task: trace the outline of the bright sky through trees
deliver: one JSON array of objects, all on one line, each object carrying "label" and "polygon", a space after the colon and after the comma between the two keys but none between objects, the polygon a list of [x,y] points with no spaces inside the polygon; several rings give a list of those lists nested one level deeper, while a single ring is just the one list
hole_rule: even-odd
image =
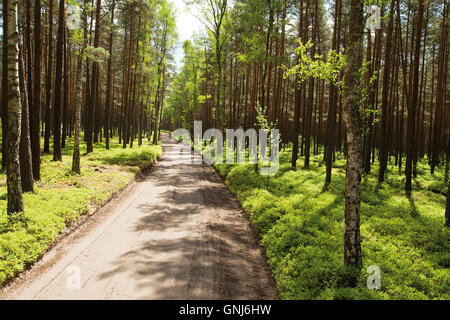
[{"label": "bright sky through trees", "polygon": [[184,0],[173,0],[171,1],[177,9],[176,16],[177,31],[179,39],[179,43],[176,49],[174,57],[177,68],[181,67],[181,61],[183,57],[183,53],[182,44],[185,40],[191,39],[194,32],[201,31],[202,25],[198,18],[193,14],[192,9],[187,9],[185,5]]}]

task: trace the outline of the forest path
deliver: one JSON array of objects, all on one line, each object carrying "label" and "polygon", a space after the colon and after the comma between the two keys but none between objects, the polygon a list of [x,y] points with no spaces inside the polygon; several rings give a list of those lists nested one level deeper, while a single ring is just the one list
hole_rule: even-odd
[{"label": "forest path", "polygon": [[0,294],[1,299],[276,299],[278,295],[261,247],[251,227],[247,216],[237,201],[212,167],[206,164],[193,164],[184,161],[197,156],[191,153],[190,148],[176,143],[166,134],[162,134],[163,146],[163,156],[151,172],[138,181],[125,195],[107,205],[104,212],[94,216],[95,222],[63,240],[47,253],[33,268]]}]

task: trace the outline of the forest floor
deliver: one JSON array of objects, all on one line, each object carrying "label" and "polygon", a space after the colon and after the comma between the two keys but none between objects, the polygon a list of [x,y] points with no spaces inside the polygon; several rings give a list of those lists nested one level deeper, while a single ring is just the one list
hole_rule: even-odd
[{"label": "forest floor", "polygon": [[[111,201],[95,215],[94,219],[56,245],[21,279],[16,280],[0,294],[0,298],[13,299],[188,299],[278,299],[278,293],[261,247],[245,212],[214,169],[208,165],[183,162],[191,157],[191,149],[168,139],[168,134],[162,134],[164,155],[150,173],[140,178],[136,184],[115,200]],[[55,197],[53,206],[60,206],[60,197]],[[76,288],[79,279],[80,289]]]},{"label": "forest floor", "polygon": [[93,213],[119,191],[128,185],[141,170],[149,166],[162,153],[160,145],[149,145],[147,141],[140,147],[136,145],[132,148],[123,149],[116,138],[111,141],[110,150],[106,150],[104,143],[94,143],[94,152],[87,155],[84,142],[81,146],[81,175],[75,174],[71,170],[73,147],[73,139],[67,139],[67,145],[63,150],[63,162],[53,162],[51,154],[41,155],[41,180],[34,185],[34,193],[24,193],[24,220],[20,222],[13,218],[8,219],[6,213],[6,177],[4,172],[0,173],[0,285],[25,269],[39,258],[41,254],[51,246],[61,233],[66,233],[71,228],[75,228],[78,222]]},{"label": "forest floor", "polygon": [[[296,171],[290,168],[291,148],[280,152],[280,166],[277,174],[268,178],[254,172],[254,165],[238,165],[216,164],[218,170],[231,190],[238,198],[260,233],[269,263],[275,278],[282,299],[450,299],[450,230],[444,227],[444,217],[447,185],[444,179],[444,169],[440,166],[433,177],[425,160],[417,165],[417,176],[414,180],[412,196],[406,196],[404,190],[405,176],[399,173],[393,162],[389,164],[385,182],[381,185],[377,183],[378,166],[374,165],[371,174],[362,176],[361,230],[363,266],[359,273],[357,288],[346,287],[347,272],[343,265],[344,211],[345,170],[346,162],[342,155],[338,154],[334,165],[331,185],[325,185],[325,167],[322,154],[313,157],[309,168],[303,168],[303,157],[299,158]],[[371,290],[367,288],[367,268],[371,265],[379,266],[381,278],[381,290]]]}]

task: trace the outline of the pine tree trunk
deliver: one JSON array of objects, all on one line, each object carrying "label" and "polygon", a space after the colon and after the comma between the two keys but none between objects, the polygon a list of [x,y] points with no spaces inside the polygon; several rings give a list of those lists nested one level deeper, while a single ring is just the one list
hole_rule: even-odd
[{"label": "pine tree trunk", "polygon": [[[81,87],[81,77],[84,73],[83,66],[83,61],[82,57],[85,49],[87,45],[87,14],[84,8],[82,13],[83,33],[83,42],[82,47],[79,53],[78,58],[76,78],[76,86],[77,90],[76,95],[75,111],[74,140],[74,147],[72,165],[72,171],[78,174],[82,173],[81,172],[80,159],[80,138],[81,116],[81,108],[83,91]],[[84,0],[84,6],[85,7],[89,0]]]},{"label": "pine tree trunk", "polygon": [[441,30],[439,50],[438,61],[438,72],[436,94],[435,110],[433,130],[432,151],[431,168],[431,172],[433,175],[435,166],[438,166],[439,158],[442,148],[440,138],[442,135],[443,129],[442,121],[445,105],[445,93],[444,95],[445,87],[446,71],[448,64],[448,26],[447,22],[448,10],[448,6],[444,5],[443,9]]},{"label": "pine tree trunk", "polygon": [[[373,127],[372,125],[373,117],[371,114],[365,124],[367,126],[366,130],[366,134],[364,135],[363,146],[363,172],[369,174],[371,170],[371,164],[372,138],[372,131]],[[367,108],[371,104],[370,98],[374,95],[370,87],[369,88],[370,83],[370,79],[373,74],[373,67],[372,54],[371,32],[368,28],[367,36],[367,40],[366,61],[369,62],[370,60],[370,64],[366,73],[365,80],[365,85],[369,90],[369,98],[366,103],[365,108]]]},{"label": "pine tree trunk", "polygon": [[[326,147],[325,151],[326,173],[325,183],[330,183],[331,179],[332,167],[335,144],[336,120],[337,104],[338,96],[337,89],[334,85],[330,83],[329,98],[329,106],[327,118],[327,126]],[[340,45],[341,14],[342,0],[336,0],[335,8],[334,23],[332,45],[332,49],[339,53]]]},{"label": "pine tree trunk", "polygon": [[[296,164],[298,157],[298,148],[299,138],[298,138],[300,126],[300,122],[301,100],[301,91],[300,86],[298,82],[300,77],[296,76],[295,80],[294,107],[294,117],[293,122],[294,120],[293,137],[293,146],[291,160],[291,167],[296,168]],[[300,38],[302,33],[303,27],[303,2],[301,0],[299,10],[299,23],[298,30],[299,36]]]},{"label": "pine tree trunk", "polygon": [[158,126],[158,122],[160,103],[160,97],[161,77],[161,67],[159,64],[158,69],[157,75],[158,77],[158,83],[156,92],[155,97],[155,111],[154,130],[153,139],[152,143],[155,144],[157,144],[158,139],[157,135],[158,129],[157,124]]},{"label": "pine tree trunk", "polygon": [[[98,105],[98,97],[99,91],[98,85],[99,70],[99,63],[94,61],[92,65],[91,86],[91,90],[88,105],[88,119],[87,123],[86,132],[87,154],[93,152],[93,141],[94,127],[95,121]],[[100,42],[100,18],[101,0],[96,0],[96,16],[95,20],[96,22],[94,34],[94,47],[98,49]]]},{"label": "pine tree trunk", "polygon": [[[113,50],[112,52],[113,46],[113,30],[111,30],[109,40],[109,56],[107,66],[107,83],[106,94],[104,122],[104,129],[105,143],[106,149],[109,149],[110,138],[109,133],[109,123],[110,111],[112,103],[112,85],[113,87],[112,78],[112,58]],[[111,6],[111,27],[114,22],[114,18],[115,0],[113,0]]]},{"label": "pine tree trunk", "polygon": [[[315,81],[314,77],[310,77],[308,87],[308,101],[306,105],[305,120],[305,125],[304,123],[305,131],[305,145],[304,156],[305,154],[304,165],[305,167],[309,167],[310,157],[311,130],[312,124],[312,114],[314,106],[314,91]],[[318,8],[319,4],[317,0],[315,2],[314,14],[314,18],[313,22],[311,39],[314,44],[311,49],[310,55],[313,60],[315,55],[316,42],[316,38],[318,18]]]},{"label": "pine tree trunk", "polygon": [[48,38],[47,51],[48,61],[47,65],[46,90],[46,96],[45,119],[45,123],[44,146],[44,153],[49,153],[50,151],[51,122],[51,113],[52,91],[53,93],[52,86],[53,58],[53,18],[54,0],[50,0],[49,8],[48,25]]},{"label": "pine tree trunk", "polygon": [[124,113],[123,132],[124,130],[123,141],[123,148],[126,148],[126,146],[129,142],[130,136],[130,112],[131,108],[130,104],[131,88],[132,84],[131,83],[131,73],[132,59],[132,55],[134,44],[134,32],[135,26],[134,28],[135,14],[135,7],[131,5],[130,29],[130,36],[128,49],[127,70],[126,72],[124,104],[125,104]]},{"label": "pine tree trunk", "polygon": [[69,77],[70,77],[68,69],[68,57],[69,51],[67,47],[67,28],[64,33],[63,50],[63,68],[64,72],[63,85],[62,119],[62,131],[61,148],[65,148],[66,144],[67,129],[68,105],[68,100],[70,95],[69,88]]},{"label": "pine tree trunk", "polygon": [[2,128],[2,169],[5,170],[6,168],[6,161],[7,155],[6,151],[7,131],[7,114],[8,92],[8,67],[7,50],[3,49],[7,47],[7,6],[6,8],[7,1],[3,1],[3,5],[2,12],[3,20],[2,53],[2,87],[1,106]]},{"label": "pine tree trunk", "polygon": [[[31,32],[31,0],[26,0],[25,11],[26,24],[23,27],[23,46],[22,50],[19,46],[19,51],[23,51],[19,58],[20,60],[23,55],[23,74],[26,80],[25,83],[27,91],[27,98],[28,114],[30,114],[33,107],[33,72],[32,53]],[[21,63],[19,59],[19,62],[19,69]]]},{"label": "pine tree trunk", "polygon": [[416,111],[418,95],[419,77],[419,61],[421,41],[423,14],[424,9],[423,6],[423,0],[419,0],[418,7],[416,25],[415,47],[414,51],[413,74],[413,81],[411,93],[411,98],[408,110],[407,144],[407,155],[405,171],[406,178],[405,187],[405,192],[410,192],[412,189],[412,168],[416,145],[415,136]]},{"label": "pine tree trunk", "polygon": [[19,153],[20,167],[22,190],[24,192],[33,192],[33,179],[32,170],[31,153],[30,142],[29,119],[28,96],[27,87],[25,81],[25,75],[23,51],[19,44],[19,85],[22,98],[21,101],[21,108],[22,112],[21,117],[21,129]]},{"label": "pine tree trunk", "polygon": [[53,155],[53,161],[62,161],[61,140],[61,120],[62,104],[63,62],[64,35],[65,29],[65,0],[60,0],[59,13],[59,18],[57,38],[56,47],[56,58],[55,81],[55,97],[53,115],[54,113],[54,126]]},{"label": "pine tree trunk", "polygon": [[33,92],[33,105],[30,111],[30,132],[32,156],[33,179],[36,181],[40,180],[40,154],[41,150],[40,143],[40,123],[41,101],[41,0],[35,0],[34,17],[34,60],[34,69]]},{"label": "pine tree trunk", "polygon": [[380,166],[378,179],[379,183],[384,181],[384,177],[385,171],[387,167],[387,149],[388,139],[387,132],[388,104],[389,78],[390,74],[391,44],[392,31],[393,27],[394,4],[394,0],[392,0],[390,7],[388,28],[386,34],[386,40],[384,62],[383,82],[382,101],[381,133],[380,152]]},{"label": "pine tree trunk", "polygon": [[448,186],[447,196],[446,203],[445,220],[445,225],[448,227],[450,227],[450,181],[449,179]]},{"label": "pine tree trunk", "polygon": [[157,140],[161,139],[160,138],[161,122],[164,106],[165,89],[166,85],[165,76],[166,78],[166,71],[164,67],[163,74],[163,80],[162,91],[160,107],[159,120],[157,126]]},{"label": "pine tree trunk", "polygon": [[[120,112],[119,131],[119,143],[121,143],[123,138],[124,141],[125,141],[125,120],[126,100],[126,85],[127,67],[126,69],[127,63],[127,51],[128,37],[128,33],[126,29],[125,31],[123,47],[122,70],[122,81],[121,104]],[[127,147],[126,146],[126,142],[125,142],[124,143],[123,148]]]}]

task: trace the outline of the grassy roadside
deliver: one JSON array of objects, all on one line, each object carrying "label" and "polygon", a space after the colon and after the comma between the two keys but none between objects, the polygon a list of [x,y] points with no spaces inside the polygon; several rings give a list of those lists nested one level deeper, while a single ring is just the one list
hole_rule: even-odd
[{"label": "grassy roadside", "polygon": [[[377,166],[373,167],[372,174],[364,177],[362,183],[361,227],[363,258],[363,265],[356,288],[345,287],[346,272],[343,266],[345,160],[338,156],[333,171],[332,183],[324,187],[325,169],[321,156],[313,157],[310,169],[303,168],[303,159],[299,159],[297,172],[290,168],[290,149],[280,153],[280,167],[278,173],[270,178],[268,186],[266,177],[254,173],[254,165],[238,165],[216,164],[217,169],[249,214],[252,222],[260,231],[270,266],[283,299],[450,299],[450,230],[444,227],[445,196],[446,188],[443,171],[438,170],[433,177],[425,163],[418,164],[418,177],[414,182],[414,191],[409,199],[403,191],[404,179],[393,166],[389,165],[386,182],[381,185],[377,184]],[[381,271],[381,290],[366,289],[367,269],[369,265],[377,265]]]},{"label": "grassy roadside", "polygon": [[160,155],[162,150],[160,145],[149,145],[147,141],[140,147],[136,145],[131,149],[122,149],[116,138],[111,141],[110,150],[106,150],[103,143],[94,144],[94,152],[88,155],[85,154],[85,144],[81,145],[81,175],[72,173],[71,168],[73,141],[69,139],[66,146],[63,150],[63,162],[52,162],[52,155],[42,155],[41,180],[35,184],[35,193],[24,193],[25,217],[23,222],[8,221],[6,213],[6,178],[4,173],[0,173],[0,284],[9,278],[22,271],[26,265],[35,261],[57,237],[64,227],[77,221],[83,213],[88,211],[92,206],[103,204],[115,193],[125,187],[136,175],[140,170],[148,166],[150,162]]}]

